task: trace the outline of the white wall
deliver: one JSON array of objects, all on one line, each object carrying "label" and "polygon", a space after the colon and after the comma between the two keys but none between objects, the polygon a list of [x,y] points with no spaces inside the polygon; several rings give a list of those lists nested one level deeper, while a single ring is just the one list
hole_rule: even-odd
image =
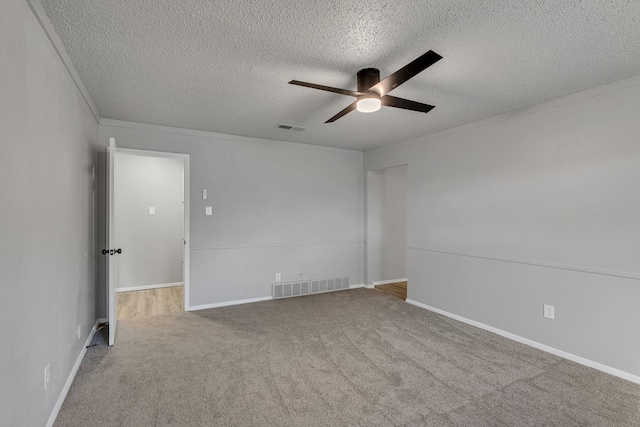
[{"label": "white wall", "polygon": [[[122,288],[183,282],[183,206],[182,201],[184,161],[180,159],[149,157],[121,153],[117,153],[115,176],[115,241],[117,247],[124,250],[118,257],[118,287]],[[150,206],[155,208],[155,214],[151,215],[149,211]]]},{"label": "white wall", "polygon": [[[271,141],[105,120],[99,127],[99,136],[102,146],[106,145],[109,137],[114,137],[119,147],[191,154],[191,236],[190,306],[196,306],[270,296],[276,273],[281,273],[283,281],[320,277],[349,276],[353,284],[363,283],[362,236],[363,198],[362,153],[307,145]],[[205,206],[213,206],[213,216],[205,216]],[[208,189],[208,200],[202,200],[202,189]]]},{"label": "white wall", "polygon": [[[640,181],[640,121],[640,78],[635,78],[516,112],[413,141],[365,153],[365,171],[407,163],[409,168],[408,213],[408,257],[409,299],[423,303],[632,374],[640,376],[640,341],[638,337],[640,289],[640,199],[637,195]],[[554,322],[542,317],[542,304],[555,305],[556,317]]]},{"label": "white wall", "polygon": [[[0,303],[0,424],[8,426],[41,426],[45,425],[96,320],[95,309],[93,191],[92,173],[97,145],[97,122],[25,0],[3,0],[0,4],[0,187],[0,266],[2,289]],[[50,382],[48,390],[44,391],[44,367],[50,363]],[[76,326],[81,324],[81,339],[76,338]]]},{"label": "white wall", "polygon": [[367,283],[371,285],[376,282],[407,278],[406,260],[407,243],[406,226],[407,204],[407,166],[398,166],[375,171],[368,171],[367,183]]}]

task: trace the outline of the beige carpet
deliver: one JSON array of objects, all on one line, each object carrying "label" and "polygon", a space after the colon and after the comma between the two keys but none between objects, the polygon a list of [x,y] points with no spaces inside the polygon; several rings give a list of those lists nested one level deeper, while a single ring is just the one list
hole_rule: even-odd
[{"label": "beige carpet", "polygon": [[178,313],[119,321],[116,347],[90,347],[55,424],[59,426],[483,426],[640,426],[640,386],[565,360],[410,305],[401,300],[374,290],[359,289],[194,312]]}]

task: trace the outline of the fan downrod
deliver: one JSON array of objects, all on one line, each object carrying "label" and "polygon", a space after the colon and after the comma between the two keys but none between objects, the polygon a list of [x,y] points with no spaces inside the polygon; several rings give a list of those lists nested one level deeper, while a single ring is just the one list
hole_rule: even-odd
[{"label": "fan downrod", "polygon": [[375,85],[380,82],[380,71],[375,68],[367,68],[360,70],[357,74],[357,92],[366,92]]}]

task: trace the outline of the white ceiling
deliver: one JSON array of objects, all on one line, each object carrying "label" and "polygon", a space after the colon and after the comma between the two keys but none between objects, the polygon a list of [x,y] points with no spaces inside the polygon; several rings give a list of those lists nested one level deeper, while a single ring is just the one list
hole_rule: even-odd
[{"label": "white ceiling", "polygon": [[[640,74],[640,2],[636,0],[586,0],[486,1],[424,0],[416,1],[292,0],[196,0],[40,0],[101,116],[105,118],[288,141],[364,150],[420,136]],[[393,95],[437,106],[427,114],[385,107],[375,114],[351,113],[331,125],[323,122],[352,102],[353,98],[287,84],[292,79],[356,90],[356,71],[368,67],[380,68],[382,79],[430,49],[445,58],[393,91]],[[279,123],[308,128],[303,132],[275,129]]]}]

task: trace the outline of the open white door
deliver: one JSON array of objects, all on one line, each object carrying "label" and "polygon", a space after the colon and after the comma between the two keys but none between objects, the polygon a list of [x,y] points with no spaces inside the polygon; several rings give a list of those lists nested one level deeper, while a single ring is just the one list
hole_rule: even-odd
[{"label": "open white door", "polygon": [[107,261],[108,287],[108,303],[109,333],[109,345],[113,345],[115,341],[117,322],[117,297],[116,293],[117,287],[117,265],[119,249],[116,249],[117,242],[115,242],[114,215],[115,210],[114,201],[114,191],[116,157],[117,149],[114,138],[110,138],[109,143],[107,159],[107,177],[108,205],[107,209],[108,245]]}]

